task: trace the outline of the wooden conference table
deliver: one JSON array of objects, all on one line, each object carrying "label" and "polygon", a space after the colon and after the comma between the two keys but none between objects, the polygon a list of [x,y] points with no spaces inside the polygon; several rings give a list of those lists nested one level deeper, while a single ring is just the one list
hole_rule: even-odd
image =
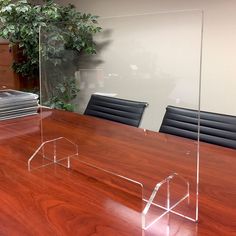
[{"label": "wooden conference table", "polygon": [[[160,179],[175,170],[182,170],[185,176],[191,178],[192,166],[191,155],[196,155],[195,150],[190,149],[197,146],[194,141],[173,136],[149,131],[103,120],[92,117],[52,110],[45,110],[42,114],[44,122],[40,122],[40,115],[21,118],[0,122],[0,236],[49,235],[109,236],[138,235],[146,236],[161,235],[205,235],[236,235],[236,152],[230,149],[204,143],[200,144],[200,173],[199,222],[196,224],[178,216],[167,216],[158,227],[152,227],[144,233],[136,224],[129,215],[128,210],[136,208],[132,197],[125,194],[119,194],[115,188],[81,172],[55,165],[51,165],[29,172],[27,168],[27,160],[41,143],[41,129],[44,139],[48,139],[63,136],[77,143],[79,148],[79,157],[89,161],[93,160],[96,165],[111,171],[127,176],[131,175],[136,179],[142,181],[154,181],[152,177],[157,168]],[[185,153],[181,147],[185,147]]]}]

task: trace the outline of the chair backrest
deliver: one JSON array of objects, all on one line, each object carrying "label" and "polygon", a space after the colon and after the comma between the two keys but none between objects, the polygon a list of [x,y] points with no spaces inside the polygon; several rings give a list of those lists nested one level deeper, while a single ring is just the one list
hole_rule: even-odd
[{"label": "chair backrest", "polygon": [[[236,117],[232,116],[214,113],[208,112],[200,111],[200,141],[201,141],[235,149],[236,149]],[[171,134],[183,137],[192,139],[197,140],[198,124],[198,111],[194,110],[177,107],[172,106],[168,106],[160,128],[159,132]]]},{"label": "chair backrest", "polygon": [[104,96],[98,95],[93,94],[90,99],[84,114],[101,118],[117,122],[122,123],[133,126],[138,127],[141,121],[142,117],[145,107],[147,107],[148,103],[127,100]]}]

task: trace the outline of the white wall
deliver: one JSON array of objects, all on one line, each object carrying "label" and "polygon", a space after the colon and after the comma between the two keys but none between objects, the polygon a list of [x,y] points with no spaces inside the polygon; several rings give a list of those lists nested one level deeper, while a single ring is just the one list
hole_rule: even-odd
[{"label": "white wall", "polygon": [[92,93],[97,92],[117,94],[117,97],[133,100],[149,102],[149,106],[146,110],[141,126],[146,129],[159,130],[160,125],[164,115],[166,106],[171,105],[197,109],[198,105],[199,81],[199,71],[201,19],[201,12],[197,11],[192,11],[188,12],[183,12],[160,14],[148,14],[123,17],[116,17],[100,19],[100,24],[103,28],[102,33],[98,34],[95,38],[97,45],[97,56],[87,56],[78,58],[80,66],[80,76],[79,111],[83,113],[83,108],[85,108]]},{"label": "white wall", "polygon": [[205,13],[203,64],[202,89],[202,109],[223,113],[233,114],[236,115],[235,95],[236,87],[236,13],[235,15],[236,4],[236,0],[173,0],[121,0],[120,1],[114,0],[73,0],[67,1],[58,0],[57,3],[70,2],[75,4],[80,11],[90,12],[103,17],[106,16],[113,16],[139,14],[167,10],[190,9],[203,9]]},{"label": "white wall", "polygon": [[[72,0],[74,1],[67,1],[75,4],[80,11],[90,12],[102,16],[108,16],[127,15],[147,13],[165,10],[192,9],[203,9],[205,13],[203,65],[202,88],[202,109],[214,111],[223,113],[236,114],[235,96],[236,84],[236,13],[235,15],[236,4],[236,0],[164,0],[118,0]],[[67,2],[58,0],[57,2],[60,3]]]}]

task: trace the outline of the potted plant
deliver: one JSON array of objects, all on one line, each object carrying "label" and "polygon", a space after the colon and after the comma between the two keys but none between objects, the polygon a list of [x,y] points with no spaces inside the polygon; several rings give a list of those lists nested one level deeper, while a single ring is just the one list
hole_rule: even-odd
[{"label": "potted plant", "polygon": [[[92,54],[96,53],[93,36],[102,29],[98,25],[97,19],[98,17],[91,14],[87,14],[77,11],[74,5],[70,4],[66,6],[62,6],[55,3],[54,0],[46,0],[40,5],[34,5],[28,0],[22,0],[18,1],[10,0],[0,0],[0,37],[9,40],[10,44],[10,47],[16,46],[18,49],[18,55],[13,65],[14,71],[22,77],[30,80],[34,80],[38,81],[39,76],[39,30],[41,26],[50,29],[51,26],[61,24],[64,28],[64,33],[57,34],[58,32],[53,31],[55,39],[57,36],[60,41],[62,37],[67,48],[75,51],[78,53],[82,53]],[[75,86],[73,76],[69,75],[65,77],[65,82],[57,85],[58,91],[49,102],[52,106],[67,110],[73,110],[73,107],[68,103],[77,94],[78,90]],[[53,51],[53,45],[50,45],[47,49],[53,58],[52,52],[59,53],[59,49],[55,47]],[[49,59],[49,63],[54,63],[50,58]],[[66,63],[65,59],[61,61]]]}]

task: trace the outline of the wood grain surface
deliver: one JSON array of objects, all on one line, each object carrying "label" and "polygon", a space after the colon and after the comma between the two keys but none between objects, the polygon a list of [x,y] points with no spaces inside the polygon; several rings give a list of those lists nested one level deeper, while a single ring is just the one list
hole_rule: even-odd
[{"label": "wood grain surface", "polygon": [[[190,203],[187,207],[183,205],[177,210],[190,216],[194,216],[196,180],[196,167],[197,143],[191,140],[141,129],[103,120],[97,118],[59,111],[51,110],[45,110],[39,115],[5,121],[0,123],[0,221],[0,236],[29,235],[109,236],[138,235],[143,236],[166,235],[177,235],[181,236],[190,235],[224,235],[228,236],[236,235],[236,154],[234,150],[204,143],[200,143],[200,184],[199,207],[199,222],[196,224],[173,214],[169,214],[162,218],[145,232],[141,230],[141,212],[143,208],[142,195],[147,198],[155,184],[172,173],[176,172],[180,174],[190,182]],[[27,161],[42,142],[61,136],[66,137],[78,145],[79,155],[73,158],[70,169],[54,164],[28,172],[27,167]],[[58,144],[58,153],[68,153],[64,144]],[[125,181],[121,176],[137,181],[135,182]],[[82,162],[89,163],[97,168],[90,167]],[[102,168],[108,172],[101,172]]]}]

